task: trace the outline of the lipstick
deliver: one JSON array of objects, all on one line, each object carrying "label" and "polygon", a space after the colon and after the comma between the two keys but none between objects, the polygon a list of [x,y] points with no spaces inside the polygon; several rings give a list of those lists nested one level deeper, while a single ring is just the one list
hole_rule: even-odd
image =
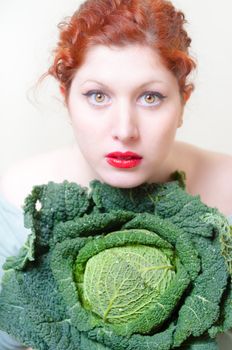
[{"label": "lipstick", "polygon": [[126,152],[113,152],[106,155],[106,159],[108,163],[109,164],[114,167],[119,168],[132,168],[137,166],[141,163],[142,159],[143,158],[139,155],[133,152],[128,151]]}]

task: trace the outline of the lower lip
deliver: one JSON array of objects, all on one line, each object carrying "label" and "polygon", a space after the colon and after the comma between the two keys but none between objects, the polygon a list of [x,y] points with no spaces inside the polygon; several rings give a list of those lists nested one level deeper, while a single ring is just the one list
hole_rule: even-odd
[{"label": "lower lip", "polygon": [[132,168],[137,166],[141,163],[142,159],[138,158],[137,158],[126,160],[121,159],[117,158],[113,158],[107,157],[106,159],[109,164],[114,167],[119,168]]}]

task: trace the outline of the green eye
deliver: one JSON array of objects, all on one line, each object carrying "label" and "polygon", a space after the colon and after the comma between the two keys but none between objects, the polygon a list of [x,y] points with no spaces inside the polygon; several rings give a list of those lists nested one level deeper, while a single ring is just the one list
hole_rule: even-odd
[{"label": "green eye", "polygon": [[95,100],[97,101],[95,102],[100,102],[100,103],[104,101],[105,98],[104,97],[102,93],[97,93],[99,94],[96,94]]},{"label": "green eye", "polygon": [[94,105],[98,106],[99,105],[103,105],[108,104],[109,97],[104,93],[102,91],[96,90],[92,90],[82,95],[87,96],[89,102]]},{"label": "green eye", "polygon": [[145,97],[144,99],[146,103],[142,105],[148,106],[148,105],[152,106],[156,106],[160,104],[167,96],[165,96],[158,92],[151,91],[149,92],[150,91],[146,92],[141,96],[141,98]]},{"label": "green eye", "polygon": [[157,98],[158,100],[157,96],[149,94],[150,95],[146,95],[146,99],[145,97],[146,102],[150,104],[156,102]]}]

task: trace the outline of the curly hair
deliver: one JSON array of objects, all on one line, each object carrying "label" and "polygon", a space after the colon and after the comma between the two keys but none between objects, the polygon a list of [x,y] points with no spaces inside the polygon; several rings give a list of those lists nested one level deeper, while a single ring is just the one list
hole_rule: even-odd
[{"label": "curly hair", "polygon": [[193,89],[193,84],[186,84],[187,77],[192,70],[196,67],[196,62],[189,56],[189,49],[191,40],[183,26],[186,22],[184,14],[180,11],[176,10],[170,1],[162,0],[88,0],[81,4],[78,10],[70,17],[59,24],[60,34],[58,44],[54,51],[54,59],[53,63],[46,74],[55,77],[60,83],[60,85],[67,97],[74,74],[84,61],[88,48],[99,44],[109,46],[125,46],[129,44],[136,44],[147,45],[158,52],[164,64],[176,77],[178,81],[181,95],[183,95],[187,88]]}]

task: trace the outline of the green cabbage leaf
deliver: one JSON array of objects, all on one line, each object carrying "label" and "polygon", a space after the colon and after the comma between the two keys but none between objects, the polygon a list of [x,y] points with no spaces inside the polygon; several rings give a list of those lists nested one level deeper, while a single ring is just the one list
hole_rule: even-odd
[{"label": "green cabbage leaf", "polygon": [[163,184],[144,184],[132,189],[115,188],[95,180],[90,183],[90,189],[65,181],[59,184],[50,181],[47,185],[35,186],[25,200],[24,209],[25,227],[30,228],[31,232],[26,243],[17,256],[8,258],[3,266],[5,270],[0,297],[0,328],[26,346],[41,350],[166,350],[179,348],[183,350],[217,350],[216,335],[225,332],[232,328],[232,294],[231,283],[232,261],[232,232],[226,217],[215,208],[211,208],[202,203],[199,196],[190,196],[185,190],[183,177],[176,173],[174,180]]}]

